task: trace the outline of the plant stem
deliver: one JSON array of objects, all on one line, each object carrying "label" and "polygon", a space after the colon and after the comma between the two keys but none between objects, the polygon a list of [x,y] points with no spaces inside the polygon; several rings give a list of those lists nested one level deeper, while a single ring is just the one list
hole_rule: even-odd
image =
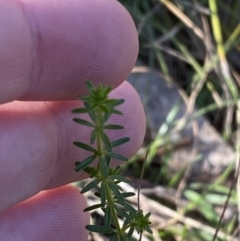
[{"label": "plant stem", "polygon": [[112,192],[108,185],[106,185],[106,192],[107,196],[108,204],[110,207],[112,214],[113,221],[117,231],[118,239],[120,241],[120,237],[119,236],[121,233],[121,229],[118,222],[118,219],[115,208],[114,207],[114,201],[112,196]]},{"label": "plant stem", "polygon": [[[114,130],[123,129],[123,126],[115,124],[105,124],[112,114],[122,115],[122,112],[114,108],[124,103],[124,99],[109,99],[108,95],[112,88],[101,85],[96,89],[91,82],[87,80],[86,84],[89,91],[89,95],[84,97],[85,96],[79,98],[84,101],[84,108],[75,109],[71,112],[76,113],[88,113],[92,121],[90,122],[83,119],[74,118],[73,120],[80,124],[93,128],[90,138],[90,143],[74,142],[73,144],[80,148],[93,153],[81,162],[76,162],[75,171],[85,171],[93,180],[82,189],[81,193],[84,193],[95,187],[99,184],[101,184],[100,192],[94,194],[101,199],[101,204],[93,205],[85,209],[85,211],[89,211],[102,208],[105,213],[104,221],[104,225],[87,225],[86,229],[92,232],[95,232],[103,234],[113,234],[110,240],[121,241],[133,240],[132,235],[135,229],[140,231],[145,230],[151,234],[153,234],[149,226],[152,223],[149,221],[150,213],[148,213],[144,216],[141,210],[136,210],[128,204],[126,198],[134,194],[130,192],[125,192],[118,184],[122,182],[129,182],[126,178],[122,177],[120,167],[110,168],[111,157],[127,162],[128,158],[120,154],[112,152],[112,149],[129,141],[131,139],[127,137],[120,138],[113,141],[110,140],[105,130]],[[118,215],[120,215],[124,220],[124,225],[121,227]],[[91,165],[97,157],[98,163],[95,167]],[[130,228],[128,234],[125,234],[126,229]],[[120,209],[114,205],[121,205]]]},{"label": "plant stem", "polygon": [[[115,226],[117,231],[118,241],[120,241],[120,239],[121,229],[119,224],[117,215],[116,211],[114,207],[114,201],[112,192],[108,184],[108,181],[104,178],[105,179],[100,181],[105,182],[106,192],[106,198],[110,207],[112,215],[113,222]],[[104,158],[104,152],[103,143],[100,132],[102,130],[97,130],[97,137],[96,135],[97,141],[97,149],[100,154],[101,152],[101,156],[99,158],[99,164],[100,162],[101,161],[100,159],[101,157]],[[96,110],[97,118],[97,124],[96,122],[97,127],[101,126],[101,123],[99,123],[99,120],[102,119],[101,110],[97,109],[99,110]],[[104,170],[102,170],[102,166],[100,165],[99,165],[100,177],[103,178],[104,176]]]}]

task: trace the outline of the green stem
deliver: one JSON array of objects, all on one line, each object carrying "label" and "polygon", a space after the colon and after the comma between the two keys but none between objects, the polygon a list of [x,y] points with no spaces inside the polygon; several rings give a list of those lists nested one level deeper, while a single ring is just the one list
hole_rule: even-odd
[{"label": "green stem", "polygon": [[[118,237],[118,241],[120,241],[120,236],[122,232],[119,224],[117,215],[116,211],[114,207],[114,201],[113,197],[112,192],[108,184],[108,182],[105,178],[104,183],[105,181],[106,187],[106,197],[111,210],[113,222],[116,228]],[[97,147],[98,151],[101,155],[99,158],[99,163],[101,157],[104,157],[104,152],[103,143],[100,132],[101,131],[97,130],[97,137],[96,135],[97,141]],[[98,120],[99,120],[102,118],[101,114],[101,110],[96,110],[97,120],[97,121],[96,125],[98,129],[101,125]],[[103,177],[104,177],[104,169],[103,171],[101,165],[99,165],[100,176],[102,180]],[[100,181],[104,182],[103,181],[103,180]]]},{"label": "green stem", "polygon": [[110,207],[112,214],[113,221],[117,231],[118,236],[118,240],[120,241],[120,237],[121,233],[122,232],[119,224],[117,215],[116,211],[114,207],[114,200],[112,196],[112,192],[108,185],[106,185],[106,192],[107,196],[108,204]]}]

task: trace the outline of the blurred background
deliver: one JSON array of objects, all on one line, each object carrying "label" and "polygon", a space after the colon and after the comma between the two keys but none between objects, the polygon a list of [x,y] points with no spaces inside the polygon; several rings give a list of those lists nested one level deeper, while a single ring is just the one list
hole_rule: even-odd
[{"label": "blurred background", "polygon": [[[119,0],[127,8],[134,20],[138,31],[140,44],[139,57],[136,65],[128,79],[138,92],[144,105],[147,119],[147,130],[143,146],[124,168],[125,175],[132,180],[134,186],[125,186],[127,190],[139,187],[141,172],[145,162],[145,171],[142,179],[141,206],[144,212],[152,212],[152,225],[153,235],[144,234],[142,240],[171,241],[226,241],[235,241],[240,240],[240,181],[236,178],[238,175],[240,132],[240,0]],[[94,220],[101,223],[101,213],[91,213]],[[90,240],[108,240],[107,237],[96,236],[92,234]],[[94,203],[93,195],[89,194],[88,201]]]}]

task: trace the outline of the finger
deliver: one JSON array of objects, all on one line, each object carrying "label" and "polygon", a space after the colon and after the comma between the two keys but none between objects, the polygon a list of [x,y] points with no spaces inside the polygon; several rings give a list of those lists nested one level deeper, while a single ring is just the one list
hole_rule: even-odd
[{"label": "finger", "polygon": [[[76,173],[74,162],[81,161],[90,155],[91,153],[78,148],[72,144],[75,141],[89,143],[90,134],[92,129],[78,124],[72,121],[72,118],[80,116],[71,114],[71,110],[80,106],[80,102],[72,101],[66,102],[52,102],[44,103],[38,102],[34,103],[16,102],[6,104],[0,107],[0,137],[0,195],[1,199],[0,206],[0,210],[5,209],[34,195],[40,191],[45,189],[57,187],[86,177],[85,172]],[[118,108],[123,112],[123,116],[114,115],[108,123],[118,124],[126,127],[122,130],[109,131],[110,140],[114,140],[119,138],[128,136],[131,140],[130,142],[118,147],[114,151],[128,157],[134,155],[142,143],[145,132],[145,123],[144,112],[139,97],[133,88],[129,83],[125,82],[112,92],[111,96],[115,98],[121,96],[126,102]]]},{"label": "finger", "polygon": [[1,0],[0,4],[0,33],[2,37],[0,43],[0,85],[0,103],[16,100],[61,100],[74,99],[79,92],[85,89],[84,80],[91,79],[95,84],[103,83],[117,87],[129,74],[135,63],[138,49],[137,33],[133,22],[129,14],[117,1],[111,0]]},{"label": "finger", "polygon": [[89,214],[83,211],[87,204],[85,198],[80,194],[78,189],[70,185],[66,186],[49,191],[45,191],[19,204],[12,208],[5,211],[0,214],[0,236],[2,240],[33,241],[63,241],[70,240],[72,241],[87,240],[88,233],[85,227],[89,222]]}]

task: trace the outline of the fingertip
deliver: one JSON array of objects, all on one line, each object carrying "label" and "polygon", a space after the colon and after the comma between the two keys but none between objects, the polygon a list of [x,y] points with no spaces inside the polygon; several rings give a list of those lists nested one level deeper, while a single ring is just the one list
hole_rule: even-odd
[{"label": "fingertip", "polygon": [[136,61],[138,50],[138,38],[136,29],[133,20],[127,11],[119,2],[111,0],[70,0],[66,1],[50,0],[46,1],[42,0],[21,0],[22,5],[30,26],[34,41],[35,51],[35,58],[33,62],[33,69],[31,79],[31,84],[28,90],[21,98],[21,100],[59,100],[74,99],[77,94],[85,94],[85,80],[90,79],[96,84],[106,84],[115,87],[119,86],[129,74]]},{"label": "fingertip", "polygon": [[0,35],[2,36],[0,46],[0,83],[2,87],[0,91],[0,104],[16,100],[64,100],[75,99],[76,94],[84,94],[85,87],[84,83],[86,79],[90,79],[96,84],[105,84],[117,87],[128,76],[136,61],[138,50],[138,35],[133,20],[127,11],[118,1],[108,0],[36,0],[2,0],[0,4]]},{"label": "fingertip", "polygon": [[82,211],[86,206],[86,200],[79,192],[77,188],[70,185],[47,191],[40,192],[39,194],[1,213],[0,218],[0,237],[4,240],[33,241],[31,240],[44,241],[48,240],[55,241],[63,241],[70,240],[72,241],[87,240],[88,234],[84,227],[89,223],[89,214]]}]

